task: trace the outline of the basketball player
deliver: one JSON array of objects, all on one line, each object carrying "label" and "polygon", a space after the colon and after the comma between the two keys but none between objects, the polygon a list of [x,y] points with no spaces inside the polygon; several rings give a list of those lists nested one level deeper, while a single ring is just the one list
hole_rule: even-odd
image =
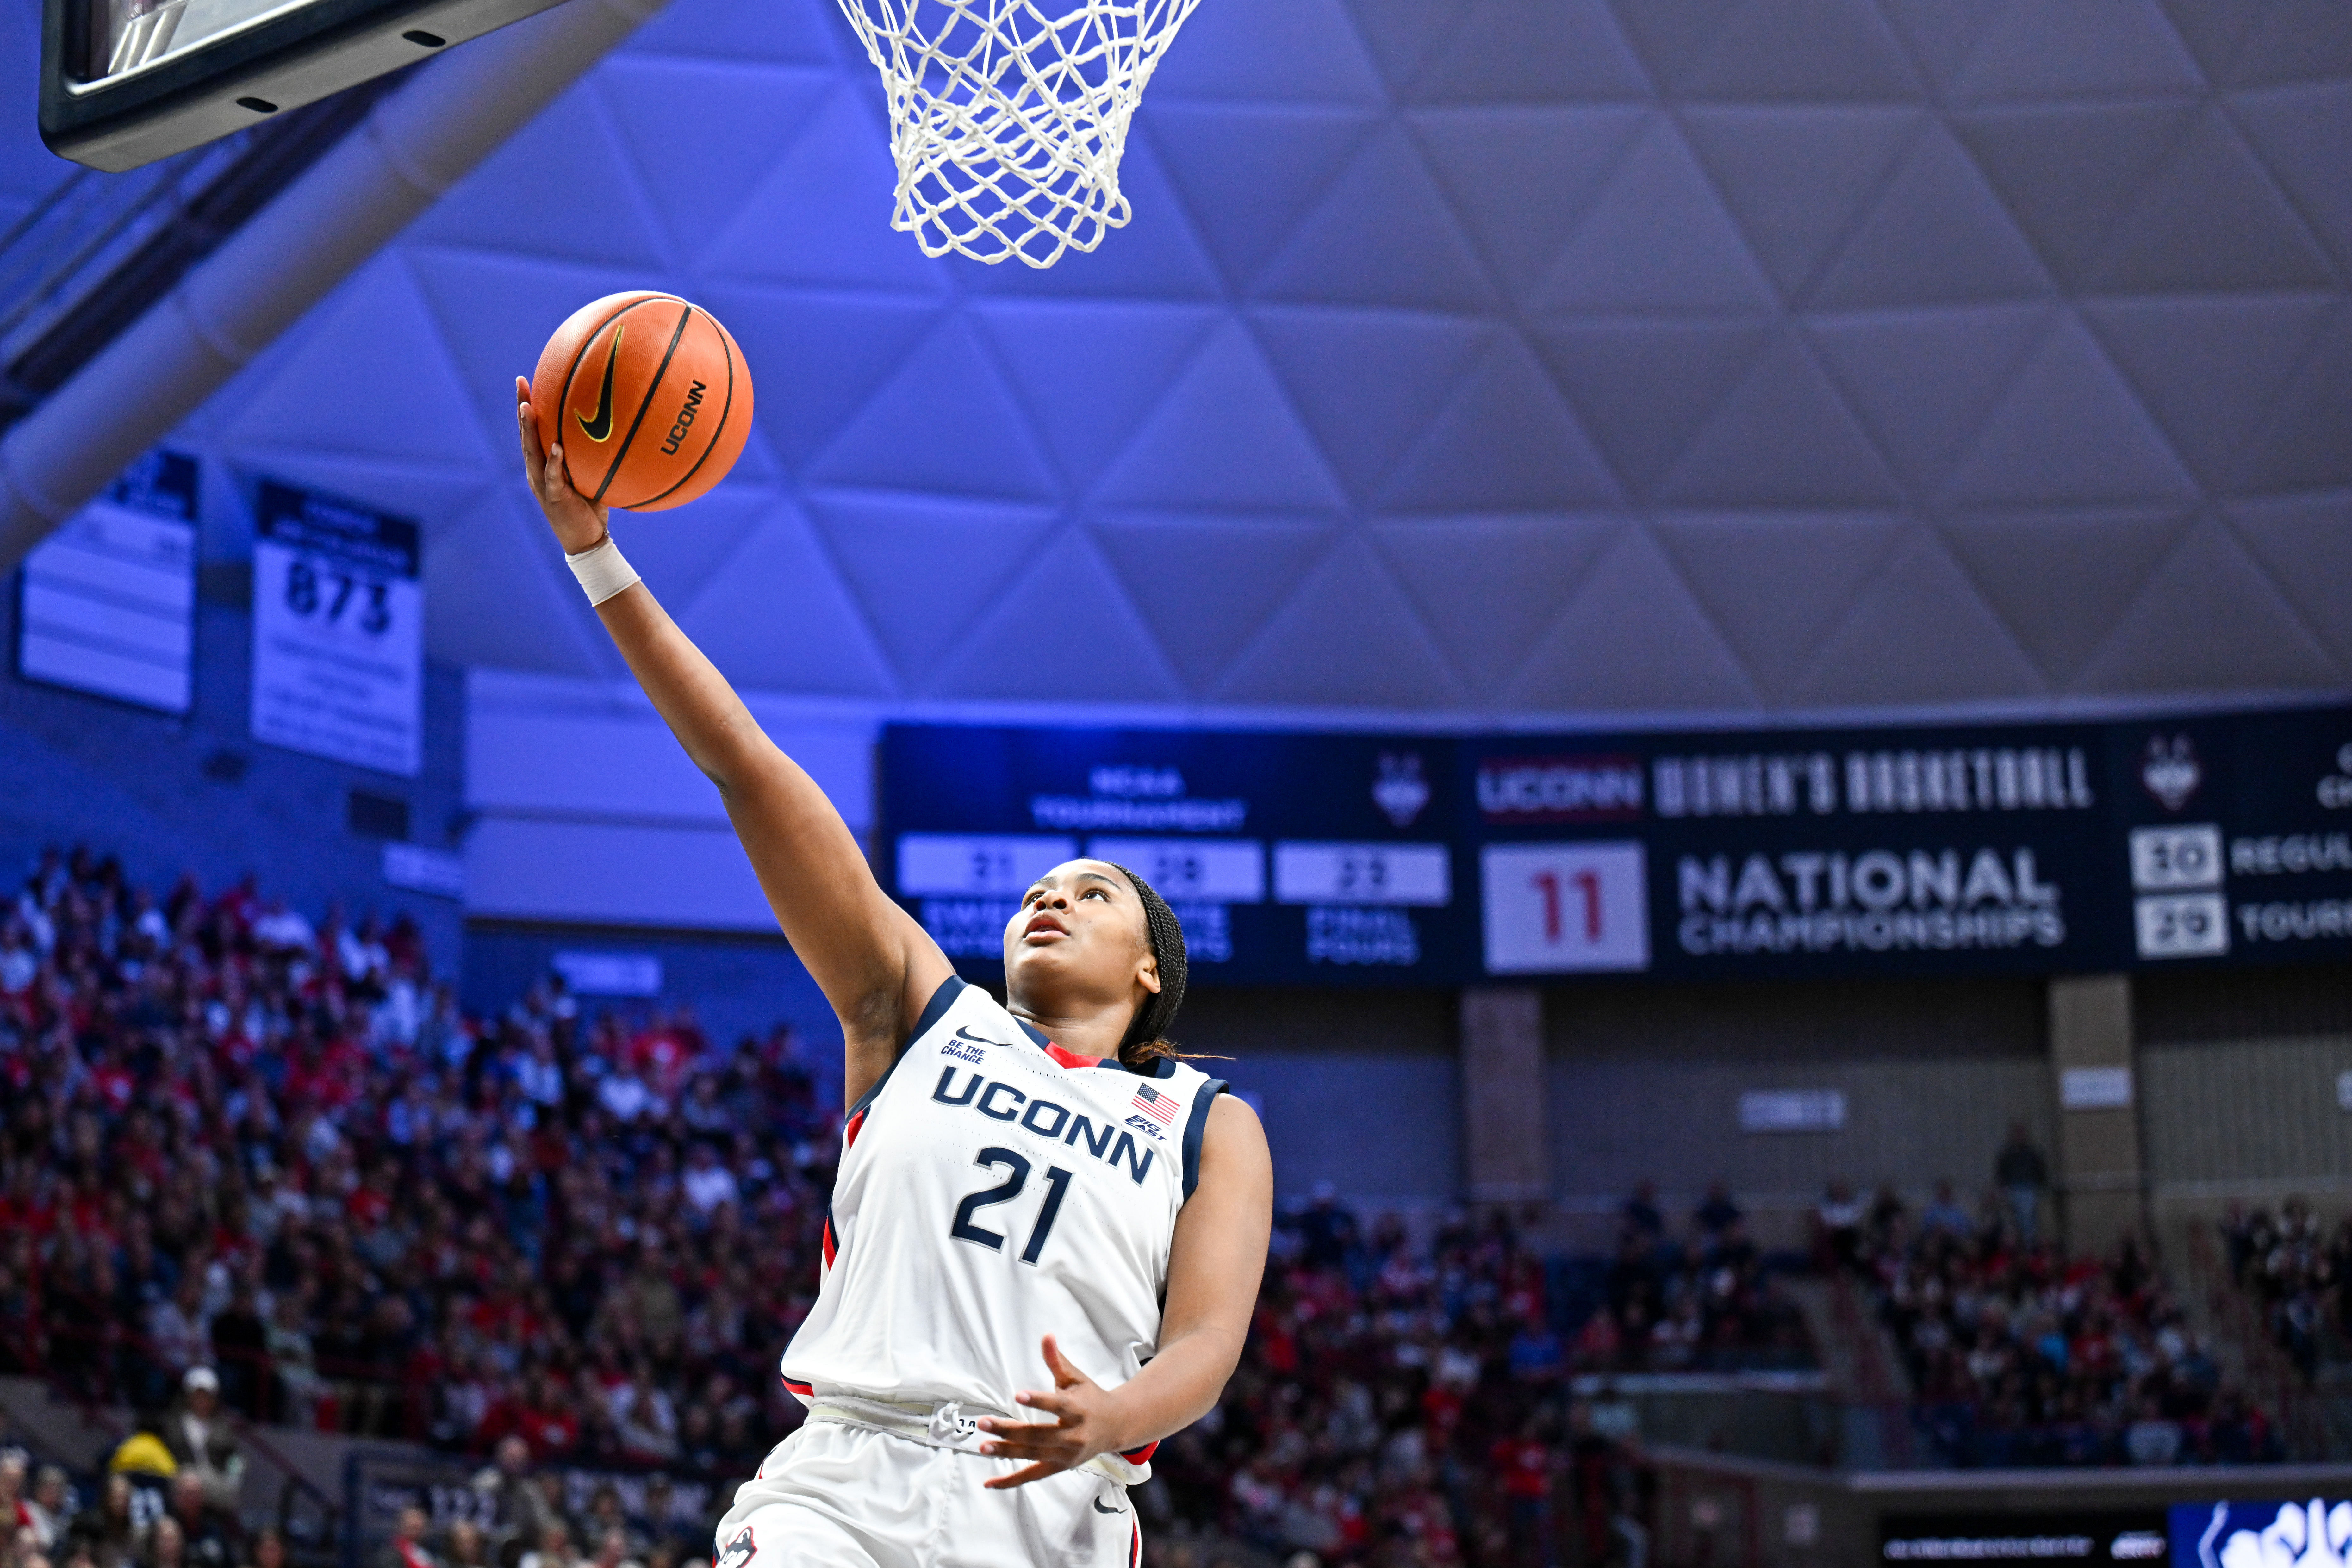
[{"label": "basketball player", "polygon": [[[1091,858],[1055,867],[1028,889],[1003,933],[1007,1004],[960,980],[929,934],[881,891],[848,827],[813,781],[766,738],[733,690],[622,560],[598,509],[571,487],[560,445],[543,452],[526,381],[517,383],[522,448],[532,489],[614,642],[689,756],[713,781],[781,926],[836,1011],[845,1031],[846,1119],[817,1302],[783,1356],[782,1376],[811,1418],[772,1452],[718,1528],[719,1568],[981,1568],[1139,1563],[1141,1538],[1124,1489],[1148,1479],[1151,1448],[1211,1409],[1236,1364],[1255,1301],[1271,1223],[1271,1158],[1255,1115],[1165,1042],[1186,982],[1185,944],[1174,914],[1139,875]],[[1034,623],[1039,658],[1078,658],[1045,605]]]}]

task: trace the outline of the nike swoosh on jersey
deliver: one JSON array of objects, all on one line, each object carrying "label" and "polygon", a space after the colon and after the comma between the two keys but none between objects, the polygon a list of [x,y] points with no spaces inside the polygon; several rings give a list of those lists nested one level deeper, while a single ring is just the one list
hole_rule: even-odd
[{"label": "nike swoosh on jersey", "polygon": [[1101,1513],[1115,1515],[1124,1513],[1125,1510],[1114,1507],[1106,1507],[1098,1497],[1092,1500],[1095,1510]]},{"label": "nike swoosh on jersey", "polygon": [[966,1026],[959,1026],[954,1034],[954,1037],[971,1044],[982,1046],[1003,1046],[1003,1043],[971,1033]]},{"label": "nike swoosh on jersey", "polygon": [[618,351],[625,324],[616,328],[604,367],[599,404],[593,419],[574,414],[583,434],[593,442],[602,443],[611,437],[614,425],[614,386]]}]

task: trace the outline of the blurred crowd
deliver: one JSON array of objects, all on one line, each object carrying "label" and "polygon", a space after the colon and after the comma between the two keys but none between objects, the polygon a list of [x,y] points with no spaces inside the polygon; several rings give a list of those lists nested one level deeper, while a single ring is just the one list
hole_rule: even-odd
[{"label": "blurred crowd", "polygon": [[2161,1466],[2272,1461],[2284,1455],[2267,1416],[2227,1382],[2146,1249],[2127,1237],[2105,1257],[2074,1257],[2042,1233],[2039,1211],[2047,1188],[2044,1163],[2018,1127],[1996,1160],[1996,1183],[1973,1207],[1959,1203],[1948,1180],[1916,1214],[1889,1189],[1866,1201],[1833,1183],[1816,1220],[1822,1255],[1832,1267],[1853,1269],[1875,1285],[1883,1316],[1907,1365],[1916,1398],[1914,1423],[1940,1461],[1966,1467]]},{"label": "blurred crowd", "polygon": [[[1365,1230],[1325,1191],[1305,1211],[1283,1216],[1248,1348],[1223,1402],[1207,1418],[1162,1444],[1154,1466],[1166,1489],[1156,1506],[1184,1525],[1209,1525],[1274,1555],[1307,1552],[1315,1562],[1419,1568],[1464,1563],[1541,1564],[1641,1560],[1647,1498],[1631,1405],[1580,1385],[1574,1340],[1557,1321],[1544,1262],[1521,1243],[1507,1216],[1446,1218],[1428,1247],[1416,1248],[1393,1218]],[[1189,1562],[1174,1542],[1170,1561]]]},{"label": "blurred crowd", "polygon": [[194,1366],[215,1368],[222,1399],[242,1415],[485,1452],[511,1436],[538,1458],[748,1471],[797,1415],[773,1375],[781,1347],[811,1301],[838,1111],[822,1104],[784,1033],[715,1052],[688,1014],[591,1020],[553,980],[494,1020],[461,1018],[409,924],[307,919],[242,885],[209,898],[187,881],[159,900],[129,884],[113,860],[47,855],[0,917],[0,1371],[41,1372],[91,1399],[160,1408]]},{"label": "blurred crowd", "polygon": [[2221,1227],[2232,1281],[2253,1297],[2266,1330],[2307,1381],[2316,1380],[2324,1365],[2352,1360],[2352,1293],[2344,1287],[2352,1275],[2352,1214],[2345,1215],[2331,1230],[2314,1215],[2305,1199],[2290,1198],[2274,1216],[2267,1208],[2231,1205]]}]

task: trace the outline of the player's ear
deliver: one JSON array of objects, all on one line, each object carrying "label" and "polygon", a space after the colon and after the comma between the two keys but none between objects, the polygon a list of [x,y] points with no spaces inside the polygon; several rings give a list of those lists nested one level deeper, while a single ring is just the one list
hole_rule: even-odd
[{"label": "player's ear", "polygon": [[1149,992],[1156,995],[1162,991],[1162,982],[1160,975],[1157,956],[1147,951],[1138,964],[1137,977]]}]

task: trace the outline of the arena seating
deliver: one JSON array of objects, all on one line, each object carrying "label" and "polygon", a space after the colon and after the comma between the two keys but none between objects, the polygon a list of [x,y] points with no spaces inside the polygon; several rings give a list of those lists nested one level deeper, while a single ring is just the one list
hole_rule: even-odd
[{"label": "arena seating", "polygon": [[[247,883],[210,895],[186,880],[160,900],[131,885],[116,862],[79,851],[47,856],[0,911],[0,1371],[40,1374],[91,1401],[160,1406],[191,1364],[216,1365],[228,1403],[249,1417],[488,1454],[511,1437],[539,1461],[742,1477],[801,1415],[774,1375],[780,1350],[811,1304],[838,1122],[788,1031],[721,1048],[684,1014],[594,1015],[550,978],[494,1018],[463,1018],[412,926],[328,912],[315,923]],[[1503,1216],[1364,1224],[1331,1192],[1284,1215],[1248,1352],[1220,1408],[1162,1447],[1145,1515],[1175,1543],[1218,1539],[1348,1563],[1500,1561],[1513,1537],[1584,1532],[1594,1561],[1644,1508],[1637,1433],[1589,1398],[1595,1375],[1807,1367],[1814,1357],[1728,1194],[1714,1193],[1681,1238],[1645,1192],[1627,1202],[1613,1257],[1541,1258]],[[2172,1460],[2269,1458],[2277,1448],[2260,1415],[2222,1390],[2142,1258],[2074,1262],[1986,1224],[1878,1211],[1852,1263],[1877,1284],[1923,1394],[1919,1419],[1947,1463],[2152,1462],[2169,1426]]]}]

